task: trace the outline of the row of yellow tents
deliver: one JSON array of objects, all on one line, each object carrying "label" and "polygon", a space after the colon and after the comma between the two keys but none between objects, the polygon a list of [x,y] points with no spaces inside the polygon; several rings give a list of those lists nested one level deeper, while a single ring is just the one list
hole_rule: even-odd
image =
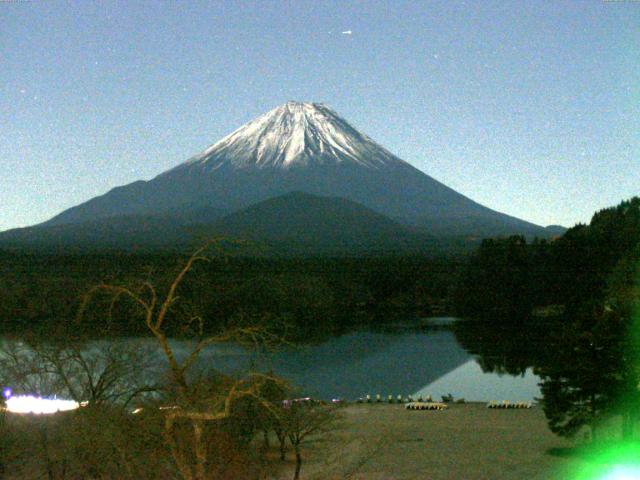
[{"label": "row of yellow tents", "polygon": [[447,404],[439,402],[410,402],[405,405],[405,409],[414,410],[445,410],[449,407]]},{"label": "row of yellow tents", "polygon": [[511,402],[504,400],[501,402],[491,401],[487,404],[487,408],[494,409],[528,409],[532,408],[532,402]]}]

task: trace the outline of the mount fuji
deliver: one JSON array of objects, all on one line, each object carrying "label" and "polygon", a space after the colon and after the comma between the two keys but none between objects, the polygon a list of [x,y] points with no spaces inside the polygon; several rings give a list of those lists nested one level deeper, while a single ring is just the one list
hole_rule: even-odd
[{"label": "mount fuji", "polygon": [[[101,222],[113,223],[115,218],[170,218],[174,224],[219,224],[224,218],[263,201],[295,192],[324,197],[349,200],[404,227],[418,229],[431,237],[454,236],[476,237],[515,234],[545,237],[551,233],[545,228],[493,210],[477,203],[441,183],[402,160],[353,127],[325,104],[288,102],[256,118],[188,160],[148,181],[138,181],[119,187],[63,212],[34,228],[64,231],[64,226],[95,225]],[[287,218],[286,208],[277,218]],[[21,237],[28,235],[22,228]]]}]

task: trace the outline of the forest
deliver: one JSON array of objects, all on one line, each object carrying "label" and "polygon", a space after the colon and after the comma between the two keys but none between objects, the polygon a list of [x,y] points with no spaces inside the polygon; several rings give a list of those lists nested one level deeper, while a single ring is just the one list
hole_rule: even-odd
[{"label": "forest", "polygon": [[[451,294],[461,257],[428,258],[423,256],[282,258],[265,258],[230,256],[212,250],[207,261],[196,265],[189,274],[189,280],[180,286],[180,308],[199,312],[208,327],[214,329],[239,320],[266,323],[286,324],[292,338],[317,338],[338,333],[360,325],[372,325],[386,321],[452,313]],[[84,295],[93,286],[102,283],[116,283],[120,285],[137,285],[148,280],[161,289],[171,281],[187,256],[176,253],[156,253],[140,254],[119,252],[74,254],[0,253],[0,314],[3,332],[58,332],[64,336],[68,330],[86,329],[96,334],[133,335],[141,333],[139,321],[124,306],[114,309],[107,328],[101,315],[106,305],[94,304],[95,318],[90,315],[78,326],[76,316]]]},{"label": "forest", "polygon": [[597,424],[604,418],[622,415],[622,436],[631,438],[638,419],[640,368],[640,282],[640,198],[636,197],[595,213],[588,225],[580,224],[570,229],[560,238],[550,241],[527,241],[520,236],[485,240],[464,266],[454,293],[454,302],[460,315],[467,319],[456,326],[456,333],[461,343],[479,356],[483,367],[490,371],[502,371],[517,374],[531,367],[541,377],[542,401],[551,430],[561,435],[573,436],[585,426],[590,426],[592,438],[597,436]]}]

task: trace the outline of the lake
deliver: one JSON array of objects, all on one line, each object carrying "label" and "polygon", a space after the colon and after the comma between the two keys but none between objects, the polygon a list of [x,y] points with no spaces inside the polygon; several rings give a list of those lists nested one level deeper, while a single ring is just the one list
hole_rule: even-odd
[{"label": "lake", "polygon": [[[540,397],[539,378],[528,370],[522,377],[483,372],[474,358],[457,341],[452,331],[444,329],[391,328],[383,332],[367,330],[353,332],[312,345],[284,349],[253,361],[260,370],[270,370],[299,386],[303,394],[325,399],[338,398],[352,400],[369,395],[373,397],[378,394],[385,398],[389,395],[431,396],[436,399],[448,394],[471,401],[507,400],[512,401],[530,401]],[[202,352],[201,364],[227,372],[248,369],[252,366],[252,358],[236,346],[218,346]],[[185,355],[188,345],[183,342],[174,342],[175,349]]]},{"label": "lake", "polygon": [[[213,345],[202,351],[196,368],[204,371],[215,370],[227,373],[240,373],[251,370],[270,371],[287,379],[300,389],[299,394],[328,400],[335,398],[353,400],[370,395],[373,399],[379,393],[384,400],[389,396],[432,396],[435,401],[448,394],[471,401],[507,400],[512,401],[531,401],[541,396],[537,377],[529,370],[522,377],[483,372],[473,356],[458,343],[452,331],[444,327],[453,319],[438,319],[436,328],[418,328],[414,325],[396,326],[382,330],[361,330],[330,338],[316,344],[284,348],[275,352],[256,354],[233,344]],[[116,342],[132,342],[136,345],[145,345],[156,358],[151,362],[161,368],[165,360],[152,339],[121,339]],[[178,359],[185,357],[193,345],[190,341],[172,340],[171,344]],[[98,350],[105,341],[93,342],[88,348]]]}]

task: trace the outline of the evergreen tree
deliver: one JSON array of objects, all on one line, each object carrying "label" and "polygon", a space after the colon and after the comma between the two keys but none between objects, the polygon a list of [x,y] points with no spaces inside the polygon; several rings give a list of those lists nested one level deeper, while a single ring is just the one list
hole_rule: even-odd
[{"label": "evergreen tree", "polygon": [[621,338],[619,321],[615,316],[596,305],[585,306],[578,317],[564,328],[562,335],[549,346],[553,353],[546,364],[536,370],[542,379],[543,408],[551,430],[561,436],[572,437],[584,426],[591,426],[592,438],[596,438],[596,425],[602,417],[610,413],[615,409],[618,393],[621,389],[621,372],[623,365],[619,353]]},{"label": "evergreen tree", "polygon": [[563,334],[550,348],[556,353],[551,362],[537,370],[542,378],[543,405],[551,430],[563,436],[573,436],[583,425],[590,425],[593,433],[600,418],[612,415],[622,415],[622,438],[631,438],[640,413],[640,324],[639,309],[640,291],[638,281],[640,258],[640,248],[636,248],[621,259],[613,270],[603,294],[604,302],[598,299],[583,303],[578,312],[572,312],[573,321],[564,328]]}]

